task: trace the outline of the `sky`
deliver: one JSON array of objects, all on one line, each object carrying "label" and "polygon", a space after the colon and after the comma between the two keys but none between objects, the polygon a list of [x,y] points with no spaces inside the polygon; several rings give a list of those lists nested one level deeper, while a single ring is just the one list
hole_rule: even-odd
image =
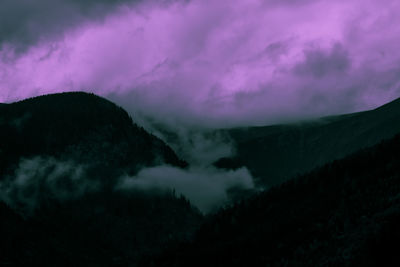
[{"label": "sky", "polygon": [[11,102],[43,94],[70,91],[88,91],[112,99],[136,117],[148,122],[204,128],[262,125],[357,111],[374,108],[400,96],[400,15],[400,2],[396,0],[217,0],[35,0],[1,0],[0,5],[0,102]]}]

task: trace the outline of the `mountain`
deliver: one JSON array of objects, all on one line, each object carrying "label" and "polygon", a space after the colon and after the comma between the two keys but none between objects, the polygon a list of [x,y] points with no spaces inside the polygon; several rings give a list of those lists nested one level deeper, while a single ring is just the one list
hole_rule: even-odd
[{"label": "mountain", "polygon": [[15,103],[0,105],[0,265],[14,266],[133,266],[145,254],[163,249],[168,240],[188,240],[202,221],[203,215],[182,196],[176,196],[174,191],[122,189],[118,187],[123,177],[134,175],[143,167],[167,164],[183,168],[187,164],[178,158],[172,149],[159,139],[135,124],[127,113],[121,108],[105,99],[92,94],[76,92],[42,96]]},{"label": "mountain", "polygon": [[398,249],[398,242],[400,235],[400,134],[393,138],[367,149],[362,150],[343,159],[328,164],[309,173],[290,180],[263,193],[221,211],[217,214],[208,218],[196,234],[193,241],[180,244],[170,245],[168,250],[157,256],[152,255],[142,266],[254,266],[399,266]]},{"label": "mountain", "polygon": [[374,110],[339,116],[333,116],[307,122],[294,124],[259,127],[240,128],[223,131],[231,136],[237,146],[237,157],[221,159],[215,164],[220,167],[234,167],[242,165],[247,166],[254,176],[259,179],[260,183],[267,186],[279,184],[297,174],[304,173],[333,160],[341,158],[360,149],[379,143],[381,140],[390,138],[400,132],[400,98]]},{"label": "mountain", "polygon": [[140,168],[165,163],[182,167],[187,164],[180,160],[174,152],[162,141],[135,124],[126,111],[109,101],[96,95],[79,92],[72,92],[41,96],[10,104],[0,105],[0,178],[10,174],[17,168],[22,158],[41,157],[50,157],[59,160],[67,160],[91,165],[98,175],[104,176],[108,173],[117,171],[135,174]]},{"label": "mountain", "polygon": [[143,167],[166,163],[178,167],[187,166],[165,143],[135,124],[126,112],[114,104],[98,96],[84,93],[66,93],[39,97],[0,106],[0,265],[11,266],[176,266],[399,266],[398,249],[400,214],[400,140],[398,120],[400,101],[395,101],[372,111],[326,118],[316,121],[298,124],[227,130],[238,144],[238,158],[220,160],[221,167],[236,167],[244,163],[266,184],[277,184],[264,191],[245,198],[212,214],[204,216],[182,196],[177,196],[174,190],[138,190],[121,187],[126,176],[134,175]]}]

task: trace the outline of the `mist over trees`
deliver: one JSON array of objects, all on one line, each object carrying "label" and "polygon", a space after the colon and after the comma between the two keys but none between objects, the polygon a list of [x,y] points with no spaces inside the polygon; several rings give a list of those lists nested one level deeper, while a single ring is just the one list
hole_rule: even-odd
[{"label": "mist over trees", "polygon": [[[236,142],[241,140],[235,157],[224,157],[231,143],[217,147],[208,158],[205,153],[215,140],[198,139],[205,142],[179,151],[203,153],[192,156],[187,162],[162,140],[134,123],[131,117],[121,108],[102,98],[87,93],[68,93],[39,97],[11,104],[0,105],[0,230],[0,263],[8,265],[93,266],[360,266],[397,266],[397,242],[400,235],[398,224],[400,220],[400,136],[391,137],[397,129],[397,120],[398,100],[374,111],[329,118],[311,124],[228,130]],[[319,150],[325,161],[317,162],[311,160],[317,155],[309,155],[307,168],[313,169],[270,187],[264,186],[263,179],[274,179],[262,175],[254,177],[254,167],[244,160],[243,146],[246,142],[263,144],[272,142],[274,135],[284,133],[280,140],[288,146],[293,145],[294,150],[280,151],[284,155],[299,155],[297,135],[301,132],[303,151],[311,151],[322,142],[329,142]],[[347,141],[353,146],[344,152],[358,151],[334,161],[329,160],[339,155],[327,148],[338,145],[338,150]],[[253,157],[259,156],[257,163],[271,164],[265,154],[248,145]],[[285,173],[302,172],[287,156]],[[334,137],[345,128],[354,130],[343,135],[339,143]],[[223,157],[214,163],[215,154]],[[181,144],[191,144],[190,138]]]},{"label": "mist over trees", "polygon": [[400,237],[400,230],[398,226],[400,218],[400,134],[396,137],[367,149],[362,150],[344,159],[333,162],[290,180],[285,183],[221,211],[205,221],[197,232],[194,239],[187,243],[172,246],[160,255],[149,257],[143,266],[360,266],[397,266],[399,262],[397,255],[398,241]]}]

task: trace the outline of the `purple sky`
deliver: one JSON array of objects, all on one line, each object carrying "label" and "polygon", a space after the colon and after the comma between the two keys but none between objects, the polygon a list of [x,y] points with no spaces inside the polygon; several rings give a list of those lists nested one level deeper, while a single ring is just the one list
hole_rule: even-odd
[{"label": "purple sky", "polygon": [[294,119],[316,117],[331,114],[351,112],[375,107],[400,96],[400,0],[338,0],[334,1],[316,0],[236,0],[116,1],[100,0],[96,1],[62,0],[15,1],[5,0],[0,3],[0,102],[9,102],[46,93],[83,90],[109,97],[132,112],[165,122],[217,127],[273,123]]}]

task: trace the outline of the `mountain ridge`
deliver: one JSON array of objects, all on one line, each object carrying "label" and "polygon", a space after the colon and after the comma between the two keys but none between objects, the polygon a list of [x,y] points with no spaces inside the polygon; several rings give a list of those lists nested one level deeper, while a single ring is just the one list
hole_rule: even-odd
[{"label": "mountain ridge", "polygon": [[298,176],[240,203],[224,209],[214,216],[207,219],[190,242],[172,245],[163,253],[149,256],[141,266],[308,266],[398,266],[399,262],[397,249],[400,236],[399,224],[400,216],[400,134],[395,137],[368,148],[360,150],[342,159],[334,161],[305,174]]},{"label": "mountain ridge", "polygon": [[[0,193],[6,193],[6,197],[0,196],[0,264],[67,266],[241,266],[288,266],[392,266],[379,264],[396,262],[396,246],[400,233],[397,226],[400,222],[400,135],[390,136],[399,130],[400,100],[370,111],[327,118],[322,122],[273,126],[247,130],[229,130],[237,134],[239,158],[236,164],[241,164],[248,151],[248,162],[259,164],[268,172],[271,164],[291,179],[282,179],[266,191],[251,196],[205,217],[182,196],[176,196],[174,191],[114,190],[121,174],[135,174],[140,168],[162,163],[180,167],[186,166],[167,145],[133,123],[128,113],[108,100],[86,93],[66,93],[32,98],[12,104],[0,105]],[[75,189],[71,181],[87,183],[93,178],[106,184],[103,188],[85,191],[77,197],[57,198],[58,192],[52,189]],[[25,209],[31,199],[37,210],[28,216],[21,212],[19,199]],[[15,182],[15,176],[20,176],[15,187],[8,191],[7,186]],[[79,164],[83,164],[90,169],[81,174]],[[339,160],[334,160],[342,152],[351,153]],[[36,171],[44,163],[46,171]],[[303,174],[295,176],[293,170]]]},{"label": "mountain ridge", "polygon": [[339,159],[358,150],[378,143],[382,140],[390,138],[400,132],[400,98],[372,110],[336,116],[331,116],[307,122],[294,124],[241,128],[224,130],[233,140],[237,147],[237,154],[235,158],[225,159],[216,163],[217,166],[224,167],[240,163],[248,168],[261,184],[269,186],[281,183],[293,176],[310,170],[336,159]]},{"label": "mountain ridge", "polygon": [[178,158],[174,151],[161,140],[135,124],[127,112],[110,101],[95,95],[82,92],[70,92],[36,97],[0,106],[0,137],[2,141],[0,145],[0,177],[17,166],[20,159],[36,156],[43,156],[76,161],[82,163],[96,164],[116,169],[124,167],[129,174],[133,174],[143,167],[164,163],[180,167],[185,167],[186,163]]},{"label": "mountain ridge", "polygon": [[190,238],[204,217],[185,197],[176,195],[172,189],[159,190],[127,188],[119,188],[120,182],[127,177],[133,176],[143,168],[164,164],[184,168],[186,163],[178,158],[174,151],[161,140],[135,124],[127,112],[110,101],[98,96],[81,92],[71,92],[41,96],[0,106],[0,265],[33,266],[128,266],[148,251],[161,250],[167,241],[173,239],[184,240]]}]

